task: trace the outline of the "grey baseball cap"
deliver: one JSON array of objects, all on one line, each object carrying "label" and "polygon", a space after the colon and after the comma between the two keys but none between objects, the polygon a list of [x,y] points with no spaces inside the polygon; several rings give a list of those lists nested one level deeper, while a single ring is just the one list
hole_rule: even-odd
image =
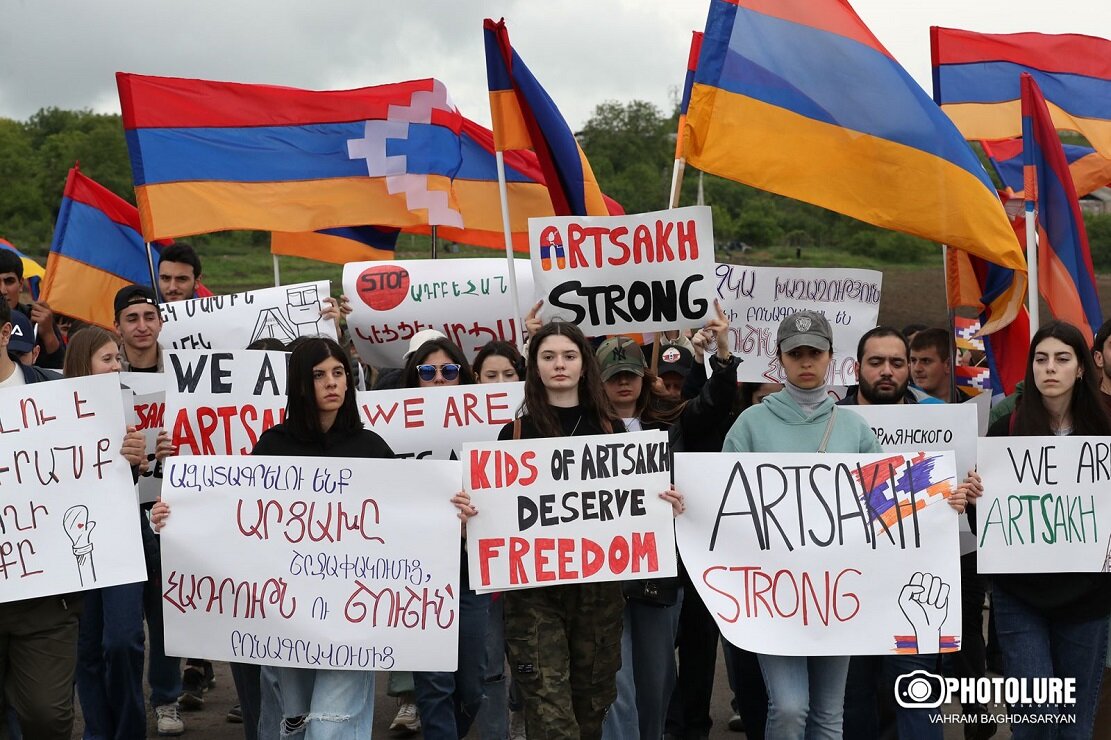
[{"label": "grey baseball cap", "polygon": [[629,337],[621,336],[616,336],[605,340],[596,351],[596,356],[600,366],[601,379],[605,381],[622,372],[630,372],[640,376],[644,375],[646,367],[644,356],[638,344]]},{"label": "grey baseball cap", "polygon": [[804,346],[812,347],[821,351],[829,351],[832,346],[832,329],[827,319],[821,313],[810,310],[801,310],[784,318],[779,325],[777,333],[777,345],[780,352],[788,352],[796,348]]}]

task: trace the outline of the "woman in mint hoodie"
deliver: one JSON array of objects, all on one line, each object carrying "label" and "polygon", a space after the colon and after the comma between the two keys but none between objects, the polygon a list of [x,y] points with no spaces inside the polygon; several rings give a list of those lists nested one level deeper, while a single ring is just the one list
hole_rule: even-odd
[{"label": "woman in mint hoodie", "polygon": [[[831,328],[824,315],[804,309],[783,319],[777,333],[777,356],[786,376],[784,389],[765,398],[763,402],[745,410],[730,429],[723,446],[723,452],[801,452],[870,453],[882,451],[875,435],[859,415],[837,409],[827,391],[826,378],[833,357]],[[849,662],[848,656],[783,656],[758,654],[769,698],[765,737],[781,740],[841,737],[845,688]]]}]

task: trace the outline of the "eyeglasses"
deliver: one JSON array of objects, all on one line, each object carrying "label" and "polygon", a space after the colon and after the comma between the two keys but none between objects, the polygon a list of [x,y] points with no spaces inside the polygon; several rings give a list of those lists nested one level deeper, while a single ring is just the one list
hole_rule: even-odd
[{"label": "eyeglasses", "polygon": [[436,377],[438,372],[441,377],[446,381],[452,381],[458,378],[460,373],[461,365],[454,363],[446,363],[441,365],[423,364],[417,366],[417,374],[422,381],[429,382],[433,381]]}]

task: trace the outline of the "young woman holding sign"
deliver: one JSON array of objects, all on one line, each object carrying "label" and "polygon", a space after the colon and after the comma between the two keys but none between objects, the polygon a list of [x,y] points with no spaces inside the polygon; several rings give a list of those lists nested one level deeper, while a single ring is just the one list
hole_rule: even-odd
[{"label": "young woman holding sign", "polygon": [[[1031,573],[994,575],[992,595],[998,640],[1003,654],[1004,672],[1008,678],[1060,677],[1076,679],[1075,705],[1061,707],[1014,705],[1011,711],[1032,717],[1032,721],[1012,725],[1013,738],[1049,737],[1090,738],[1108,640],[1108,616],[1111,611],[1111,577],[1103,573]],[[1081,332],[1069,323],[1055,321],[1042,327],[1031,340],[1023,391],[1013,412],[992,424],[987,436],[1026,436],[1111,435],[1111,424],[1100,394],[1098,374]],[[1075,713],[1075,723],[1060,725],[1058,734],[1047,734],[1045,728],[1052,727],[1038,716]],[[973,471],[961,486],[971,500],[983,495],[980,476]]]},{"label": "young woman holding sign", "polygon": [[[144,737],[146,730],[146,712],[142,689],[144,655],[143,596],[145,583],[139,582],[86,591],[77,642],[76,686],[84,720],[86,737],[111,738]],[[89,326],[75,333],[67,348],[63,371],[68,378],[120,372],[121,367],[120,347],[116,336],[101,328]],[[135,472],[146,462],[144,434],[128,427],[123,453]],[[137,511],[141,529],[150,534],[146,518]]]},{"label": "young woman holding sign", "polygon": [[[838,412],[827,391],[826,378],[833,358],[832,330],[826,318],[819,312],[803,310],[784,318],[777,330],[777,356],[786,376],[785,389],[767,396],[761,403],[744,410],[725,439],[723,452],[796,452],[877,453],[882,451],[874,433],[861,417],[846,411]],[[849,661],[848,656],[787,656],[759,654],[758,658],[768,694],[768,715],[764,736],[778,740],[841,737],[846,683]],[[964,509],[964,493],[959,490],[948,501],[958,512]]]},{"label": "young woman holding sign", "polygon": [[[505,593],[506,635],[514,681],[523,693],[528,736],[537,738],[577,736],[586,740],[601,739],[604,714],[616,697],[616,675],[621,659],[620,646],[624,600],[619,582],[548,586]],[[523,404],[518,420],[503,427],[499,440],[593,435],[625,432],[625,428],[606,397],[593,351],[580,330],[572,324],[551,322],[531,334]],[[466,493],[460,493],[454,500],[464,516],[477,515]],[[682,498],[673,489],[660,495],[678,511],[682,509]]]},{"label": "young woman holding sign", "polygon": [[[346,352],[332,339],[315,337],[306,339],[291,353],[287,378],[287,405],[285,421],[264,432],[251,454],[258,455],[364,458],[392,458],[394,453],[380,436],[364,428],[356,403],[354,386]],[[308,669],[280,667],[276,670],[283,708],[280,730],[282,737],[302,736],[307,740],[371,737],[374,701],[374,675],[372,671]],[[152,510],[152,522],[160,529],[170,515],[170,507],[160,500]],[[264,734],[274,733],[278,727],[260,727]]]}]

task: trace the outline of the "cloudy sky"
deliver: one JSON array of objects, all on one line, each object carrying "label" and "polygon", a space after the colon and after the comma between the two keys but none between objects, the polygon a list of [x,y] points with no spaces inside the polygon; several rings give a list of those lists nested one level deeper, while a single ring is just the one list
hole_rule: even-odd
[{"label": "cloudy sky", "polygon": [[[42,107],[89,108],[104,112],[119,112],[114,76],[115,71],[328,89],[355,87],[433,76],[442,80],[465,115],[488,125],[481,21],[485,16],[506,17],[512,43],[576,129],[582,125],[600,101],[644,99],[668,111],[684,74],[691,30],[704,27],[706,0],[237,0],[0,0],[0,117],[25,119]],[[940,25],[987,32],[1039,31],[1048,33],[1077,32],[1111,38],[1111,1],[1079,0],[1065,4],[1031,0],[852,0],[857,12],[921,85],[929,87],[929,25]]]}]

